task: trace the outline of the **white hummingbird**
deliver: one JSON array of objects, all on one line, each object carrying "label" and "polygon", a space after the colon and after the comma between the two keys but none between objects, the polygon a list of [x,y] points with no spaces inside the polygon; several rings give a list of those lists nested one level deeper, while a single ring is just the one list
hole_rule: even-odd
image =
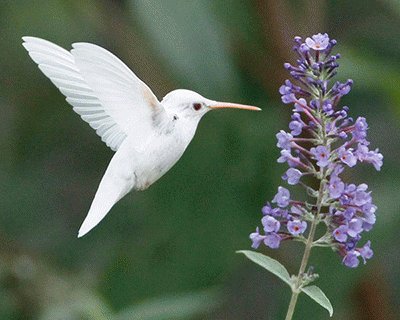
[{"label": "white hummingbird", "polygon": [[146,84],[139,79],[121,60],[105,49],[91,43],[74,43],[70,52],[46,40],[34,37],[23,37],[23,44],[32,59],[37,63],[40,70],[47,76],[66,98],[67,102],[73,106],[73,110],[96,131],[106,145],[116,152],[112,158],[101,181],[88,213],[78,232],[78,237],[85,235],[103,219],[115,203],[132,190],[145,190],[167,172],[180,158],[194,136],[199,121],[208,111],[221,108],[235,108],[259,111],[257,107],[210,100],[193,91],[181,89],[171,91],[160,102]]}]

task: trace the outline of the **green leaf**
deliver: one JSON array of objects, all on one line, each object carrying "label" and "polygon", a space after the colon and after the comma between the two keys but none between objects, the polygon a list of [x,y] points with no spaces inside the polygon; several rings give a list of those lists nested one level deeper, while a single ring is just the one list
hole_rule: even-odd
[{"label": "green leaf", "polygon": [[191,319],[195,317],[208,318],[206,315],[217,308],[221,302],[218,291],[210,289],[205,291],[193,292],[189,292],[184,294],[180,294],[160,297],[147,300],[135,305],[131,306],[117,314],[113,320],[128,320],[132,319],[151,320],[166,320]]},{"label": "green leaf", "polygon": [[269,257],[260,253],[255,252],[251,251],[243,250],[241,251],[237,251],[237,253],[242,253],[249,259],[256,263],[272,273],[278,277],[290,286],[292,285],[291,283],[290,276],[288,272],[284,266],[276,260]]},{"label": "green leaf", "polygon": [[323,307],[329,312],[331,318],[333,314],[333,308],[331,303],[329,300],[320,288],[314,285],[310,286],[307,286],[302,288],[301,290],[311,298]]}]

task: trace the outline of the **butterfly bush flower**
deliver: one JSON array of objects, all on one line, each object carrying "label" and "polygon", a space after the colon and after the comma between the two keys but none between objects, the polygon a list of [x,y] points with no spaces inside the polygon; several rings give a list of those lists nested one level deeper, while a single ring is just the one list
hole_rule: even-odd
[{"label": "butterfly bush flower", "polygon": [[326,33],[322,35],[320,32],[319,34],[315,35],[310,38],[306,38],[305,43],[308,48],[318,51],[325,50],[329,45],[330,44],[328,35]]},{"label": "butterfly bush flower", "polygon": [[[286,163],[289,167],[281,178],[289,185],[300,185],[306,189],[307,198],[300,201],[293,199],[290,191],[281,185],[271,203],[267,203],[262,209],[261,232],[259,228],[249,236],[255,249],[262,245],[272,248],[278,248],[283,240],[297,240],[305,243],[310,242],[310,246],[323,246],[330,247],[340,255],[342,263],[348,267],[353,268],[373,257],[370,241],[362,241],[365,233],[371,230],[376,220],[376,207],[373,203],[371,193],[365,183],[359,185],[346,181],[341,177],[344,171],[362,163],[370,164],[379,172],[383,163],[383,157],[378,149],[370,150],[370,143],[367,139],[368,124],[364,117],[350,118],[348,106],[340,106],[341,98],[350,93],[353,83],[350,79],[342,83],[331,81],[337,72],[340,55],[330,53],[337,42],[325,34],[320,33],[304,40],[296,36],[294,50],[298,56],[297,64],[293,65],[288,63],[283,64],[293,79],[285,81],[279,90],[283,103],[294,105],[288,131],[281,130],[276,136],[281,153],[278,163]],[[320,239],[313,239],[316,229],[322,225],[326,232]],[[315,178],[303,181],[305,175]]]}]

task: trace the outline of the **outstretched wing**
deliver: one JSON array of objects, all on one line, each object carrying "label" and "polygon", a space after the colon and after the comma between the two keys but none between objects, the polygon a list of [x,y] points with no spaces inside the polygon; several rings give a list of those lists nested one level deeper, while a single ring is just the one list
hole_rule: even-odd
[{"label": "outstretched wing", "polygon": [[152,133],[154,121],[160,122],[160,118],[166,117],[166,112],[150,89],[119,59],[111,53],[99,46],[87,43],[73,43],[73,48],[70,52],[48,41],[33,37],[23,37],[23,45],[28,51],[30,56],[38,65],[40,69],[56,86],[64,95],[69,103],[73,106],[73,110],[80,115],[82,119],[88,123],[111,149],[116,151],[127,136],[131,136],[137,148]]}]

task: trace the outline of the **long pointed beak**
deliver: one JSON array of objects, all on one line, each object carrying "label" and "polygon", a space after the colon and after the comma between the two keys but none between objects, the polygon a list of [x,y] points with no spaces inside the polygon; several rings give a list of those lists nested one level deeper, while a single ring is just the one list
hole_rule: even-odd
[{"label": "long pointed beak", "polygon": [[224,102],[216,102],[208,107],[212,108],[211,109],[230,108],[241,109],[255,111],[259,111],[263,110],[259,108],[258,107],[240,104]]}]

